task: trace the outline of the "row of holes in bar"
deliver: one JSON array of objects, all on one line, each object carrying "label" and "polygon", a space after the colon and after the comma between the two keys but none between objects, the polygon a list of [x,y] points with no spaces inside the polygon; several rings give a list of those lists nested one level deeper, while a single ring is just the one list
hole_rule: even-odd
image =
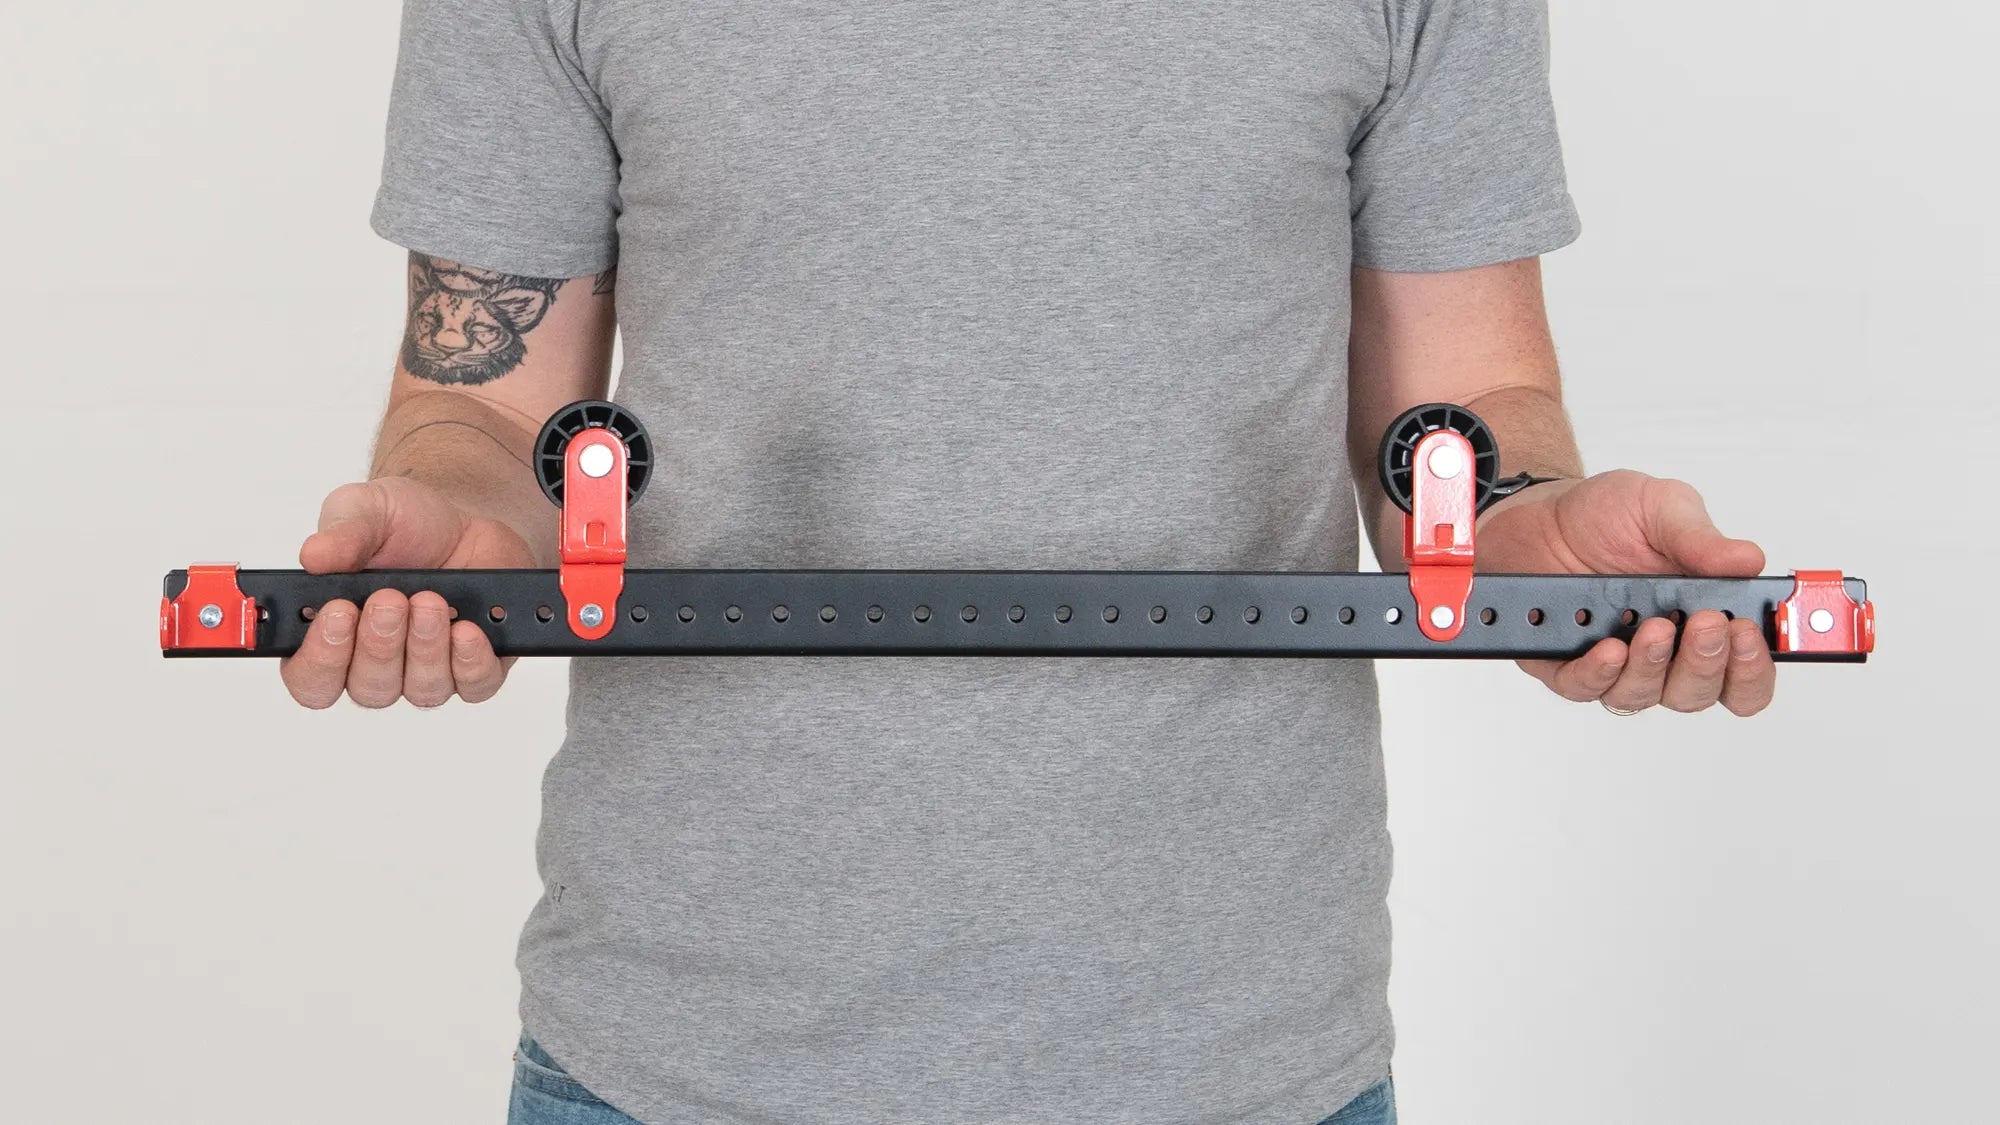
[{"label": "row of holes in bar", "polygon": [[[1063,625],[1074,620],[1074,608],[1064,604],[1054,611],[1054,620]],[[912,615],[918,624],[929,623],[935,615],[929,606],[917,606]],[[773,607],[771,618],[780,625],[789,621],[792,613],[787,605]],[[628,613],[634,623],[649,621],[651,611],[644,606],[633,606]],[[882,606],[869,606],[864,615],[870,623],[879,623],[887,617]],[[1478,614],[1479,622],[1490,627],[1498,622],[1498,612],[1489,606]],[[544,624],[554,620],[555,611],[546,604],[536,607],[535,618]],[[1204,625],[1213,622],[1216,611],[1204,605],[1195,611],[1196,620]],[[1526,617],[1530,625],[1542,626],[1548,619],[1544,609],[1531,609]],[[1263,618],[1261,608],[1253,606],[1243,610],[1243,621],[1255,625]],[[1572,617],[1579,627],[1588,626],[1594,618],[1589,609],[1577,609]],[[1358,616],[1352,607],[1342,607],[1336,616],[1343,625],[1352,625]],[[976,606],[966,606],[959,612],[960,619],[970,625],[981,616]],[[1168,609],[1155,605],[1148,615],[1153,624],[1162,624],[1168,619]],[[488,609],[488,619],[496,623],[505,621],[509,612],[497,604]],[[676,614],[683,623],[692,623],[698,618],[694,607],[683,605]],[[733,604],[723,611],[724,619],[733,624],[742,621],[743,611]],[[1291,612],[1292,623],[1303,625],[1311,618],[1306,607],[1295,607]],[[1008,620],[1017,624],[1025,622],[1026,610],[1017,604],[1007,611]],[[829,625],[837,620],[837,610],[831,605],[821,607],[818,618]],[[1628,608],[1620,614],[1620,624],[1628,628],[1637,624],[1638,613]],[[1117,606],[1108,606],[1101,615],[1106,624],[1115,624],[1121,617]],[[1392,607],[1385,612],[1384,621],[1392,626],[1401,622],[1402,610]],[[317,612],[311,606],[300,609],[301,620],[311,621]],[[1670,616],[1678,626],[1685,620],[1682,611],[1674,611]]]}]

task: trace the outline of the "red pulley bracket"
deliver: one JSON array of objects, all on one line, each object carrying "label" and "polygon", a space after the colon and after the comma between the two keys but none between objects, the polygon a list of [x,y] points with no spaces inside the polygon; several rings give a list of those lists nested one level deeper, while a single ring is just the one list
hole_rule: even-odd
[{"label": "red pulley bracket", "polygon": [[237,579],[237,564],[199,564],[188,567],[186,585],[176,597],[161,600],[160,639],[162,651],[208,649],[255,651],[257,644],[258,607],[255,600],[242,592]]},{"label": "red pulley bracket", "polygon": [[1775,609],[1775,629],[1778,653],[1866,655],[1875,648],[1875,616],[1872,601],[1855,602],[1847,592],[1843,574],[1838,571],[1794,571],[1795,588],[1790,596]]},{"label": "red pulley bracket", "polygon": [[1466,437],[1449,430],[1437,430],[1425,436],[1412,451],[1411,509],[1406,518],[1404,552],[1421,632],[1432,641],[1447,642],[1456,638],[1462,630],[1473,583],[1477,485],[1475,451]]},{"label": "red pulley bracket", "polygon": [[624,585],[627,556],[627,501],[628,455],[622,440],[606,428],[587,428],[576,434],[565,448],[559,583],[567,604],[566,618],[572,631],[583,640],[600,640],[612,631]]}]

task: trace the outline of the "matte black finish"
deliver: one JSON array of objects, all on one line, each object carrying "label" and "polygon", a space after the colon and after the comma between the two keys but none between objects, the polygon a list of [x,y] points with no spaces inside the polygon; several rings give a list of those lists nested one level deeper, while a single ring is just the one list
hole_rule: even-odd
[{"label": "matte black finish", "polygon": [[1464,407],[1445,403],[1432,403],[1414,407],[1396,418],[1385,431],[1378,453],[1379,479],[1387,495],[1405,514],[1413,510],[1413,459],[1417,445],[1428,435],[1439,430],[1448,430],[1466,438],[1474,451],[1475,511],[1482,511],[1492,502],[1499,473],[1500,456],[1496,436],[1480,417]]},{"label": "matte black finish", "polygon": [[[283,656],[295,651],[306,633],[309,611],[336,597],[359,603],[375,590],[434,591],[487,632],[502,655],[753,655],[1547,658],[1579,655],[1605,636],[1629,636],[1637,620],[1713,608],[1762,622],[1772,647],[1772,614],[1795,587],[1792,578],[1706,579],[1680,577],[1479,575],[1465,628],[1452,643],[1431,642],[1419,632],[1406,576],[1373,574],[1263,574],[1176,572],[628,571],[615,629],[602,641],[581,641],[564,623],[564,604],[555,570],[376,571],[320,577],[287,570],[241,570],[238,583],[261,607],[256,651],[175,650],[167,656]],[[1779,660],[1859,663],[1862,655],[1810,656],[1778,654]],[[168,573],[164,593],[171,599],[186,585],[186,570]],[[1868,597],[1863,580],[1849,578],[1845,589],[1859,603]]]},{"label": "matte black finish", "polygon": [[615,403],[597,400],[584,400],[569,404],[552,414],[536,438],[534,464],[538,483],[547,498],[559,507],[563,504],[565,454],[569,441],[577,434],[591,428],[607,428],[625,444],[627,456],[627,504],[634,502],[643,494],[650,477],[652,465],[651,440],[642,423],[631,413]]}]

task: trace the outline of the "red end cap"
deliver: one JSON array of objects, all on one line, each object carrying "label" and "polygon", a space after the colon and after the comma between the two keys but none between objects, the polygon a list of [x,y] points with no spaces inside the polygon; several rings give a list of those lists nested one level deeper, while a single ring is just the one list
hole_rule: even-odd
[{"label": "red end cap", "polygon": [[1780,653],[1865,655],[1875,651],[1875,614],[1872,602],[1856,603],[1848,594],[1840,571],[1796,571],[1794,592],[1777,608],[1775,615],[1777,649]]},{"label": "red end cap", "polygon": [[201,649],[236,649],[248,651],[255,650],[258,610],[255,600],[241,592],[235,564],[190,565],[187,584],[178,596],[161,601],[160,638],[162,651]]}]

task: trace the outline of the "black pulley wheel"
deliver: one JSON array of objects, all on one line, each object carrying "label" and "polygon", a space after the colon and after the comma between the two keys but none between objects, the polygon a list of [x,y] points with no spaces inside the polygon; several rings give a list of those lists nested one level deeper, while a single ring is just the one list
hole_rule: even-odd
[{"label": "black pulley wheel", "polygon": [[559,508],[563,503],[565,455],[570,440],[586,429],[607,429],[623,442],[627,456],[627,503],[635,502],[643,493],[651,473],[652,455],[650,437],[636,417],[619,405],[606,401],[588,400],[573,403],[558,410],[545,424],[536,440],[534,451],[534,468],[542,491]]},{"label": "black pulley wheel", "polygon": [[1379,468],[1382,485],[1390,498],[1404,512],[1411,512],[1413,504],[1413,459],[1417,445],[1428,435],[1439,430],[1448,430],[1466,438],[1474,451],[1476,488],[1476,509],[1483,510],[1492,498],[1499,474],[1499,450],[1493,433],[1477,415],[1458,405],[1434,403],[1416,407],[1399,416],[1385,432],[1379,455]]}]

